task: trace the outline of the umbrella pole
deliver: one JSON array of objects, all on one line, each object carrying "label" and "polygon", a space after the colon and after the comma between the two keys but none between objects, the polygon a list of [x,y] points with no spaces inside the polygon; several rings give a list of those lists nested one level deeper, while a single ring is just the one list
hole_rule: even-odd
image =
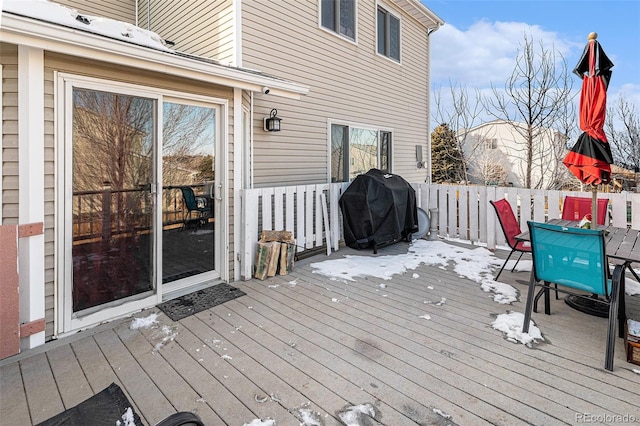
[{"label": "umbrella pole", "polygon": [[596,229],[598,225],[597,214],[597,185],[592,185],[592,221],[591,220],[592,226],[590,226],[594,229]]}]

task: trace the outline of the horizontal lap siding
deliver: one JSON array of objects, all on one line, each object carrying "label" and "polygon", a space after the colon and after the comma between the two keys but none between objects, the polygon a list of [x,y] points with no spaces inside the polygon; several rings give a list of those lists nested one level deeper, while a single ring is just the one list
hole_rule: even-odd
[{"label": "horizontal lap siding", "polygon": [[228,64],[234,62],[234,50],[233,1],[188,0],[177,2],[173,0],[150,0],[150,19],[147,19],[147,2],[142,0],[139,4],[139,12],[140,16],[139,25],[157,33],[162,37],[175,43],[175,50],[218,60],[221,64]]},{"label": "horizontal lap siding", "polygon": [[115,0],[101,1],[79,0],[55,0],[56,3],[69,7],[76,10],[80,13],[93,16],[99,16],[131,23],[135,23],[135,0]]},{"label": "horizontal lap siding", "polygon": [[2,138],[1,175],[2,183],[1,187],[0,202],[2,224],[18,224],[18,160],[19,156],[18,149],[18,95],[17,46],[0,43],[0,64],[2,64]]},{"label": "horizontal lap siding", "polygon": [[[407,15],[394,10],[402,19],[402,64],[396,63],[376,54],[375,24],[376,10],[374,2],[358,2],[357,44],[350,43],[318,27],[318,3],[313,1],[300,2],[282,1],[269,3],[252,1],[243,4],[242,16],[243,46],[243,66],[260,70],[310,87],[310,93],[298,101],[283,99],[257,94],[254,121],[255,131],[255,179],[256,187],[327,182],[328,152],[327,119],[340,120],[378,128],[390,128],[394,131],[393,154],[393,171],[412,181],[424,181],[427,171],[415,169],[415,144],[422,144],[425,155],[428,124],[427,52],[428,46],[426,31]],[[272,108],[277,108],[283,130],[278,133],[266,133],[260,129],[264,118]]]},{"label": "horizontal lap siding", "polygon": [[55,217],[56,202],[55,197],[56,170],[55,153],[55,89],[53,72],[45,68],[44,97],[44,117],[45,121],[44,126],[44,162],[44,198],[44,231],[45,249],[44,253],[45,281],[45,335],[48,340],[54,335],[55,313]]}]

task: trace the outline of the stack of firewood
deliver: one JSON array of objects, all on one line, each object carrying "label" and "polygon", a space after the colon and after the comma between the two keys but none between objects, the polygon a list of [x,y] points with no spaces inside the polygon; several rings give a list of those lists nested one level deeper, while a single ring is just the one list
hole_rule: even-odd
[{"label": "stack of firewood", "polygon": [[260,239],[257,244],[257,255],[255,277],[262,280],[268,277],[272,277],[277,274],[286,275],[293,269],[294,263],[294,258],[296,246],[292,231],[275,231],[268,230],[262,231]]}]

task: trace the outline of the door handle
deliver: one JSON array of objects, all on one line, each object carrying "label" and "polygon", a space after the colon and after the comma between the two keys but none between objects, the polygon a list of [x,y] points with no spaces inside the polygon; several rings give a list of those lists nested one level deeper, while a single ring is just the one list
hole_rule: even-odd
[{"label": "door handle", "polygon": [[223,186],[222,182],[217,185],[218,191],[218,196],[215,197],[216,200],[221,201],[222,199],[222,186]]}]

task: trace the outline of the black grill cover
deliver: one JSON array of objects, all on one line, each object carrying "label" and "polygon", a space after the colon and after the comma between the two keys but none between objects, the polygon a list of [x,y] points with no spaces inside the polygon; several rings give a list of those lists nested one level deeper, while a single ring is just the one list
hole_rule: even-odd
[{"label": "black grill cover", "polygon": [[371,169],[365,174],[357,176],[341,196],[339,202],[343,217],[344,236],[346,245],[352,248],[361,249],[372,247],[377,253],[377,247],[397,242],[403,239],[411,242],[411,234],[418,231],[417,208],[415,198],[415,190],[402,177],[385,173],[377,169]]}]

